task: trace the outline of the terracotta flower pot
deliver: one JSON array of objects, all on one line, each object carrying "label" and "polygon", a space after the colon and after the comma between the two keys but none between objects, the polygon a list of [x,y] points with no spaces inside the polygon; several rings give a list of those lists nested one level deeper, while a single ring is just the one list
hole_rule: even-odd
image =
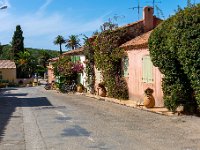
[{"label": "terracotta flower pot", "polygon": [[83,90],[82,86],[77,86],[77,92],[82,93],[83,91]]},{"label": "terracotta flower pot", "polygon": [[104,89],[100,88],[99,89],[99,96],[104,97],[106,97],[106,91]]},{"label": "terracotta flower pot", "polygon": [[143,103],[146,108],[151,108],[155,106],[155,100],[153,96],[154,95],[148,95],[144,97],[144,102]]}]

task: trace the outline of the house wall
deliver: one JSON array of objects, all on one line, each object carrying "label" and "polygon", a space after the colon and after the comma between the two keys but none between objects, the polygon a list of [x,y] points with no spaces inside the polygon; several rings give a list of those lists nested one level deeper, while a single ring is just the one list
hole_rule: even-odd
[{"label": "house wall", "polygon": [[48,78],[48,83],[52,83],[50,82],[55,81],[55,78],[53,68],[52,63],[50,61],[48,68],[47,74]]},{"label": "house wall", "polygon": [[81,73],[80,79],[80,83],[84,85],[85,88],[86,86],[86,75],[85,71],[86,65],[84,62],[85,60],[85,56],[84,55],[80,55],[80,60],[84,67],[84,69],[83,73]]},{"label": "house wall", "polygon": [[129,65],[128,69],[129,75],[127,79],[128,86],[129,90],[129,99],[131,100],[135,100],[138,102],[142,103],[143,101],[144,94],[144,90],[149,87],[153,89],[154,91],[153,95],[155,99],[155,107],[161,107],[164,105],[163,102],[163,94],[161,86],[161,83],[163,75],[160,73],[159,69],[153,66],[153,79],[152,83],[144,83],[142,79],[142,60],[143,56],[148,55],[149,55],[149,53],[148,49],[141,49],[137,50],[133,50],[127,51],[129,59]]},{"label": "house wall", "polygon": [[11,82],[16,82],[16,68],[12,68],[14,69],[0,69],[1,75],[2,73],[3,80],[9,80]]}]

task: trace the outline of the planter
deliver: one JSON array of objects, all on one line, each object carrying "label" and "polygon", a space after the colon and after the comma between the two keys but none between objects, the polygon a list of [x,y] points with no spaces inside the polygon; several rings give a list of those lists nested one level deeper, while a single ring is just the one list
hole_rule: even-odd
[{"label": "planter", "polygon": [[145,93],[144,102],[143,103],[146,108],[151,108],[155,106],[155,100],[152,94],[153,93],[153,89],[149,88],[148,88],[144,91]]},{"label": "planter", "polygon": [[155,100],[153,96],[152,95],[148,95],[144,97],[144,102],[143,103],[146,108],[151,108],[155,106]]},{"label": "planter", "polygon": [[83,90],[82,86],[77,86],[77,92],[82,93],[83,91]]},{"label": "planter", "polygon": [[98,95],[102,97],[106,97],[106,91],[104,89],[100,88],[98,88]]}]

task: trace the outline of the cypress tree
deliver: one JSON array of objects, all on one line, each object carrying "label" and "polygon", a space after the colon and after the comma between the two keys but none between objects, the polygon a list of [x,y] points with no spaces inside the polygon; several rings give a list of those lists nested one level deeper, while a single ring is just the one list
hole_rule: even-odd
[{"label": "cypress tree", "polygon": [[14,55],[15,59],[19,58],[18,57],[18,53],[20,52],[24,52],[24,42],[23,31],[21,30],[21,26],[19,25],[16,26],[16,31],[15,31],[13,36],[12,39],[12,48]]}]

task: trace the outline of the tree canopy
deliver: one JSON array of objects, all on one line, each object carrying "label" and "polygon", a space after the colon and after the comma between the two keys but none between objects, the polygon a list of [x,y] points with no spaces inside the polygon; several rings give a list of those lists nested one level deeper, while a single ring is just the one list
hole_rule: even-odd
[{"label": "tree canopy", "polygon": [[24,41],[23,32],[20,25],[18,25],[17,24],[16,29],[12,38],[12,49],[14,53],[14,57],[18,58],[16,57],[18,57],[18,53],[20,52],[24,52]]},{"label": "tree canopy", "polygon": [[150,55],[152,59],[154,65],[157,66],[164,75],[163,83],[162,84],[164,95],[164,100],[165,104],[169,109],[174,110],[180,105],[184,105],[185,111],[195,111],[197,107],[200,109],[200,85],[199,87],[200,79],[200,17],[200,4],[196,5],[191,5],[183,10],[180,9],[176,14],[165,21],[154,30],[151,35],[149,41],[149,45]]}]

